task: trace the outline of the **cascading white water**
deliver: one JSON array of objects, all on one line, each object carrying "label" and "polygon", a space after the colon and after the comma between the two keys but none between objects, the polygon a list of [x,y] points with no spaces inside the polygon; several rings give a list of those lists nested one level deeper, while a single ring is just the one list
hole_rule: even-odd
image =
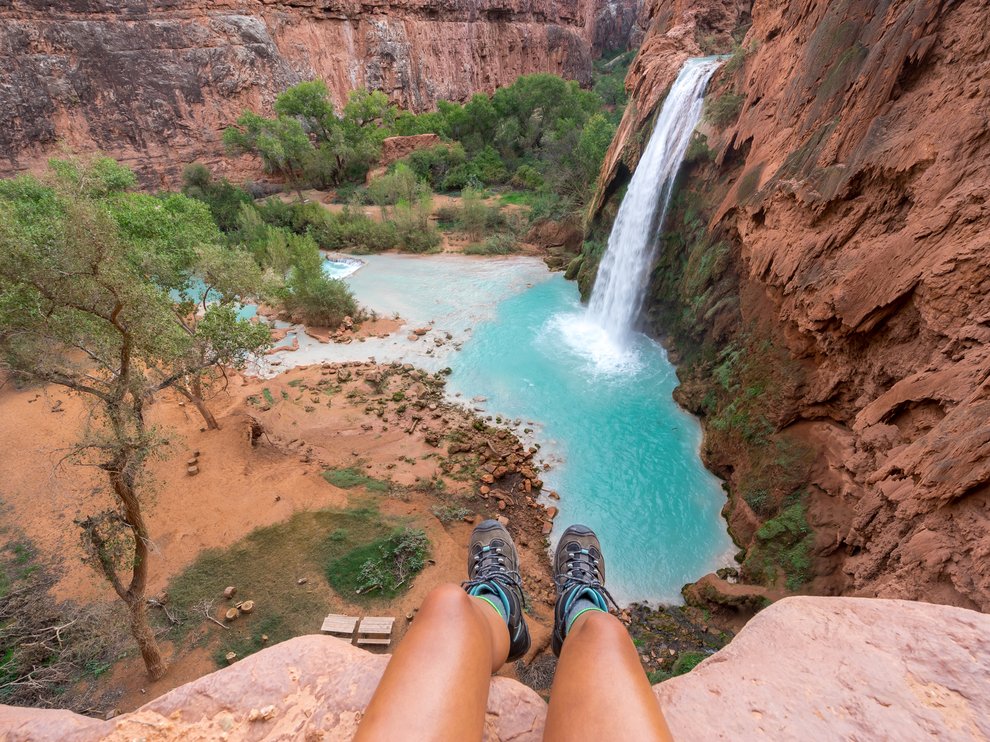
[{"label": "cascading white water", "polygon": [[673,185],[692,133],[702,113],[704,90],[710,78],[723,59],[718,57],[692,58],[684,64],[663,105],[652,135],[631,179],[609,237],[607,249],[599,267],[589,307],[589,318],[605,332],[613,343],[623,345],[630,334],[641,307],[658,235],[668,207]]}]

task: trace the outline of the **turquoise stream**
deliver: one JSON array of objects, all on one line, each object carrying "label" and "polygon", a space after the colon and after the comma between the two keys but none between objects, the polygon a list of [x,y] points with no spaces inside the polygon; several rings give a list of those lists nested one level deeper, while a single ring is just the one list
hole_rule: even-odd
[{"label": "turquoise stream", "polygon": [[[586,323],[575,284],[547,271],[540,261],[524,258],[476,259],[459,256],[420,256],[381,255],[368,257],[366,266],[346,278],[360,302],[384,315],[398,312],[412,329],[434,320],[433,330],[423,340],[409,341],[408,328],[390,337],[345,345],[319,345],[298,332],[300,350],[279,355],[285,367],[319,360],[374,357],[379,361],[404,360],[431,369],[452,367],[448,391],[484,411],[535,429],[530,438],[541,446],[540,457],[552,465],[543,475],[546,487],[561,494],[553,538],[569,524],[581,521],[595,528],[603,542],[609,587],[620,603],[642,600],[679,603],[681,586],[728,562],[733,547],[719,512],[725,500],[719,481],[703,468],[698,453],[702,433],[696,420],[678,407],[671,396],[677,377],[661,346],[640,334],[623,351],[612,347],[597,328]],[[449,332],[454,338],[438,347],[434,341]]]}]

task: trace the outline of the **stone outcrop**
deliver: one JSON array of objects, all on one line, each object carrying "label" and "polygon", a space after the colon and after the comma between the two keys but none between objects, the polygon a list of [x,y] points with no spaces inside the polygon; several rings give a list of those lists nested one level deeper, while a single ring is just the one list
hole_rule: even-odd
[{"label": "stone outcrop", "polygon": [[103,150],[136,168],[147,185],[174,184],[183,165],[196,159],[217,166],[223,153],[219,134],[245,109],[268,111],[278,92],[301,79],[325,79],[339,107],[351,89],[366,87],[383,90],[399,105],[416,111],[430,108],[439,98],[456,100],[509,83],[523,73],[550,72],[589,83],[592,59],[601,45],[612,48],[630,34],[642,0],[533,0],[523,3],[498,1],[481,4],[459,0],[401,0],[372,4],[341,0],[71,0],[54,4],[40,0],[0,1],[0,47],[4,61],[0,74],[0,176],[35,166],[62,146],[78,151]]},{"label": "stone outcrop", "polygon": [[[990,7],[979,3],[794,0],[785,4],[759,0],[749,9],[727,0],[656,0],[651,8],[652,26],[626,81],[633,97],[608,156],[599,189],[600,202],[608,199],[634,164],[652,115],[685,57],[700,54],[706,34],[717,38],[735,26],[743,48],[713,79],[708,98],[720,99],[729,115],[720,128],[703,125],[712,158],[690,166],[683,189],[705,200],[711,246],[728,245],[728,255],[711,261],[731,265],[731,282],[689,299],[654,296],[654,301],[680,302],[701,332],[718,333],[718,348],[737,331],[766,335],[795,374],[774,421],[816,454],[808,494],[808,518],[815,531],[813,591],[924,599],[990,611],[990,237],[990,78],[988,74]],[[719,470],[737,484],[741,464],[734,451],[723,451]],[[746,521],[746,503],[736,502],[735,521]],[[676,289],[691,294],[684,281]]]},{"label": "stone outcrop", "polygon": [[[687,674],[654,687],[676,740],[845,739],[983,739],[990,736],[990,697],[986,692],[986,678],[990,676],[990,617],[963,609],[893,600],[788,598],[763,611],[727,646]],[[389,659],[327,637],[307,636],[284,642],[174,690],[135,711],[104,722],[66,712],[0,706],[0,725],[11,742],[50,740],[199,740],[350,739]],[[546,710],[545,702],[532,690],[509,678],[494,677],[485,728],[487,740],[541,740]]]},{"label": "stone outcrop", "polygon": [[925,739],[974,740],[990,738],[990,701],[986,691],[986,679],[990,674],[990,653],[984,637],[990,628],[989,616],[964,609],[894,600],[790,597],[773,605],[753,618],[729,645],[688,673],[654,687],[676,740],[800,740],[804,742],[860,739],[921,740]]}]

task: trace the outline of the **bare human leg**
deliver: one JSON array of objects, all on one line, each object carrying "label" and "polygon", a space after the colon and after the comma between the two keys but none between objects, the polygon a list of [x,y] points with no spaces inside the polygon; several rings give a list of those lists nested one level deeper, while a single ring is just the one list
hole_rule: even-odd
[{"label": "bare human leg", "polygon": [[504,618],[486,601],[468,595],[459,585],[445,584],[436,588],[427,596],[412,626],[395,652],[362,719],[355,739],[360,741],[412,739],[421,740],[481,740],[491,675],[503,665],[509,652],[509,632]]},{"label": "bare human leg", "polygon": [[610,614],[602,611],[589,611],[578,616],[569,629],[562,648],[552,688],[544,740],[550,742],[612,739],[646,741],[661,740],[666,742],[672,739],[658,702],[647,679],[629,635],[620,621]]}]

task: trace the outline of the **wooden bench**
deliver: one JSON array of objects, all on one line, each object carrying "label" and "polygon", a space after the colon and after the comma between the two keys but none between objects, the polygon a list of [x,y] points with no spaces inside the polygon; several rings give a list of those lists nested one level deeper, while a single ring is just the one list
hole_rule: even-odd
[{"label": "wooden bench", "polygon": [[358,628],[358,635],[356,641],[358,645],[379,645],[388,646],[391,642],[391,635],[395,618],[389,617],[366,617],[362,619]]},{"label": "wooden bench", "polygon": [[357,617],[334,614],[330,614],[324,619],[320,632],[345,636],[349,639],[353,637],[358,621]]}]

